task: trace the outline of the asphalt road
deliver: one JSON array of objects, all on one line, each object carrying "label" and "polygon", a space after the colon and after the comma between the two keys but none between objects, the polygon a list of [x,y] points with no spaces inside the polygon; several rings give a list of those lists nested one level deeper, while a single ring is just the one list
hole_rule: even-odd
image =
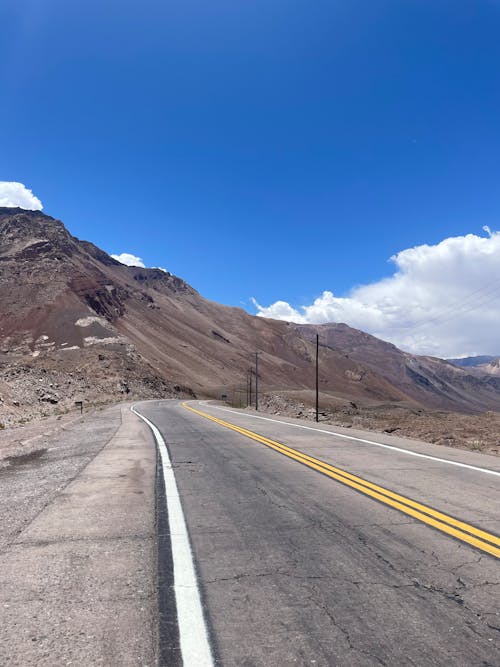
[{"label": "asphalt road", "polygon": [[[432,526],[253,439],[188,410],[175,401],[139,403],[137,409],[160,429],[168,448],[189,533],[215,662],[227,665],[419,665],[500,666],[500,559]],[[191,401],[194,408],[288,446],[472,526],[491,535],[500,535],[500,477],[487,473],[323,433],[300,429],[285,421],[267,421]],[[364,437],[415,452],[500,471],[499,459],[370,433]],[[170,619],[164,618],[162,659],[173,665],[178,658],[178,641]],[[172,567],[168,539],[159,552],[167,570]],[[173,582],[166,577],[162,584],[168,588]]]}]

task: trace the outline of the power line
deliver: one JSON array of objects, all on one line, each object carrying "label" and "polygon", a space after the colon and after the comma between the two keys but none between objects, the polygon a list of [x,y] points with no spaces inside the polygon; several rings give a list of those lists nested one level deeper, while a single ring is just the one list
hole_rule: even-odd
[{"label": "power line", "polygon": [[[414,329],[428,326],[434,324],[441,324],[461,315],[464,315],[475,310],[480,307],[488,304],[495,300],[497,294],[500,293],[500,281],[497,281],[495,284],[479,288],[462,299],[444,307],[442,312],[438,315],[428,319],[405,325],[396,325],[392,328],[401,329]],[[467,308],[468,302],[474,301],[474,296],[484,292],[474,304]]]}]

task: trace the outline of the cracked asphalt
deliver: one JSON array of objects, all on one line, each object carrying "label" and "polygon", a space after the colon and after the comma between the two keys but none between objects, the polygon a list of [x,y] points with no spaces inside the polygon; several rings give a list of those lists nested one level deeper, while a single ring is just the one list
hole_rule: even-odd
[{"label": "cracked asphalt", "polygon": [[[160,428],[169,449],[189,530],[217,663],[230,666],[291,665],[419,665],[500,666],[500,570],[498,560],[338,483],[262,445],[183,409],[177,401],[139,403],[139,409]],[[204,411],[277,440],[494,533],[499,534],[500,489],[497,477],[302,430],[285,423],[262,422],[202,405]],[[449,453],[439,447],[383,436],[380,440],[445,458]],[[451,451],[449,458],[488,467],[491,457]]]}]

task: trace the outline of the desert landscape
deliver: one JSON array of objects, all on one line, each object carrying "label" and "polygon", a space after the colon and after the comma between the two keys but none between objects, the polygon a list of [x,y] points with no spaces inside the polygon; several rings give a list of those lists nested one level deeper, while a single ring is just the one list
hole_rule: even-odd
[{"label": "desert landscape", "polygon": [[0,667],[373,667],[500,666],[500,342],[499,113],[500,3],[371,2],[34,2],[0,2],[2,68],[0,224]]},{"label": "desert landscape", "polygon": [[225,395],[232,404],[247,405],[246,382],[254,364],[255,351],[259,351],[260,410],[309,418],[314,404],[315,360],[315,334],[319,334],[321,419],[342,426],[386,432],[446,445],[498,454],[500,387],[497,360],[489,359],[481,365],[460,366],[437,358],[412,355],[370,335],[343,324],[303,325],[251,316],[243,310],[208,301],[183,280],[163,270],[125,266],[89,242],[72,237],[61,222],[41,212],[0,207],[0,428],[21,427],[33,420],[75,412],[75,403],[81,401],[86,409],[118,401],[141,398],[194,397],[219,399]]}]

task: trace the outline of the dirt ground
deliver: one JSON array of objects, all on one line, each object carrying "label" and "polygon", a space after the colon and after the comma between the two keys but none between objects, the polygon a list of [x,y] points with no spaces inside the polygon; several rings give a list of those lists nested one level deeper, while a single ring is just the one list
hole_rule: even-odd
[{"label": "dirt ground", "polygon": [[[354,402],[325,409],[320,407],[320,422],[328,424],[337,425],[344,428],[352,428],[377,432],[395,433],[400,436],[421,440],[426,442],[499,456],[500,448],[500,413],[488,412],[473,415],[411,407],[394,404],[384,404],[368,406],[358,406]],[[308,402],[301,402],[284,394],[264,394],[259,400],[259,409],[272,414],[315,420],[315,411]]]}]

